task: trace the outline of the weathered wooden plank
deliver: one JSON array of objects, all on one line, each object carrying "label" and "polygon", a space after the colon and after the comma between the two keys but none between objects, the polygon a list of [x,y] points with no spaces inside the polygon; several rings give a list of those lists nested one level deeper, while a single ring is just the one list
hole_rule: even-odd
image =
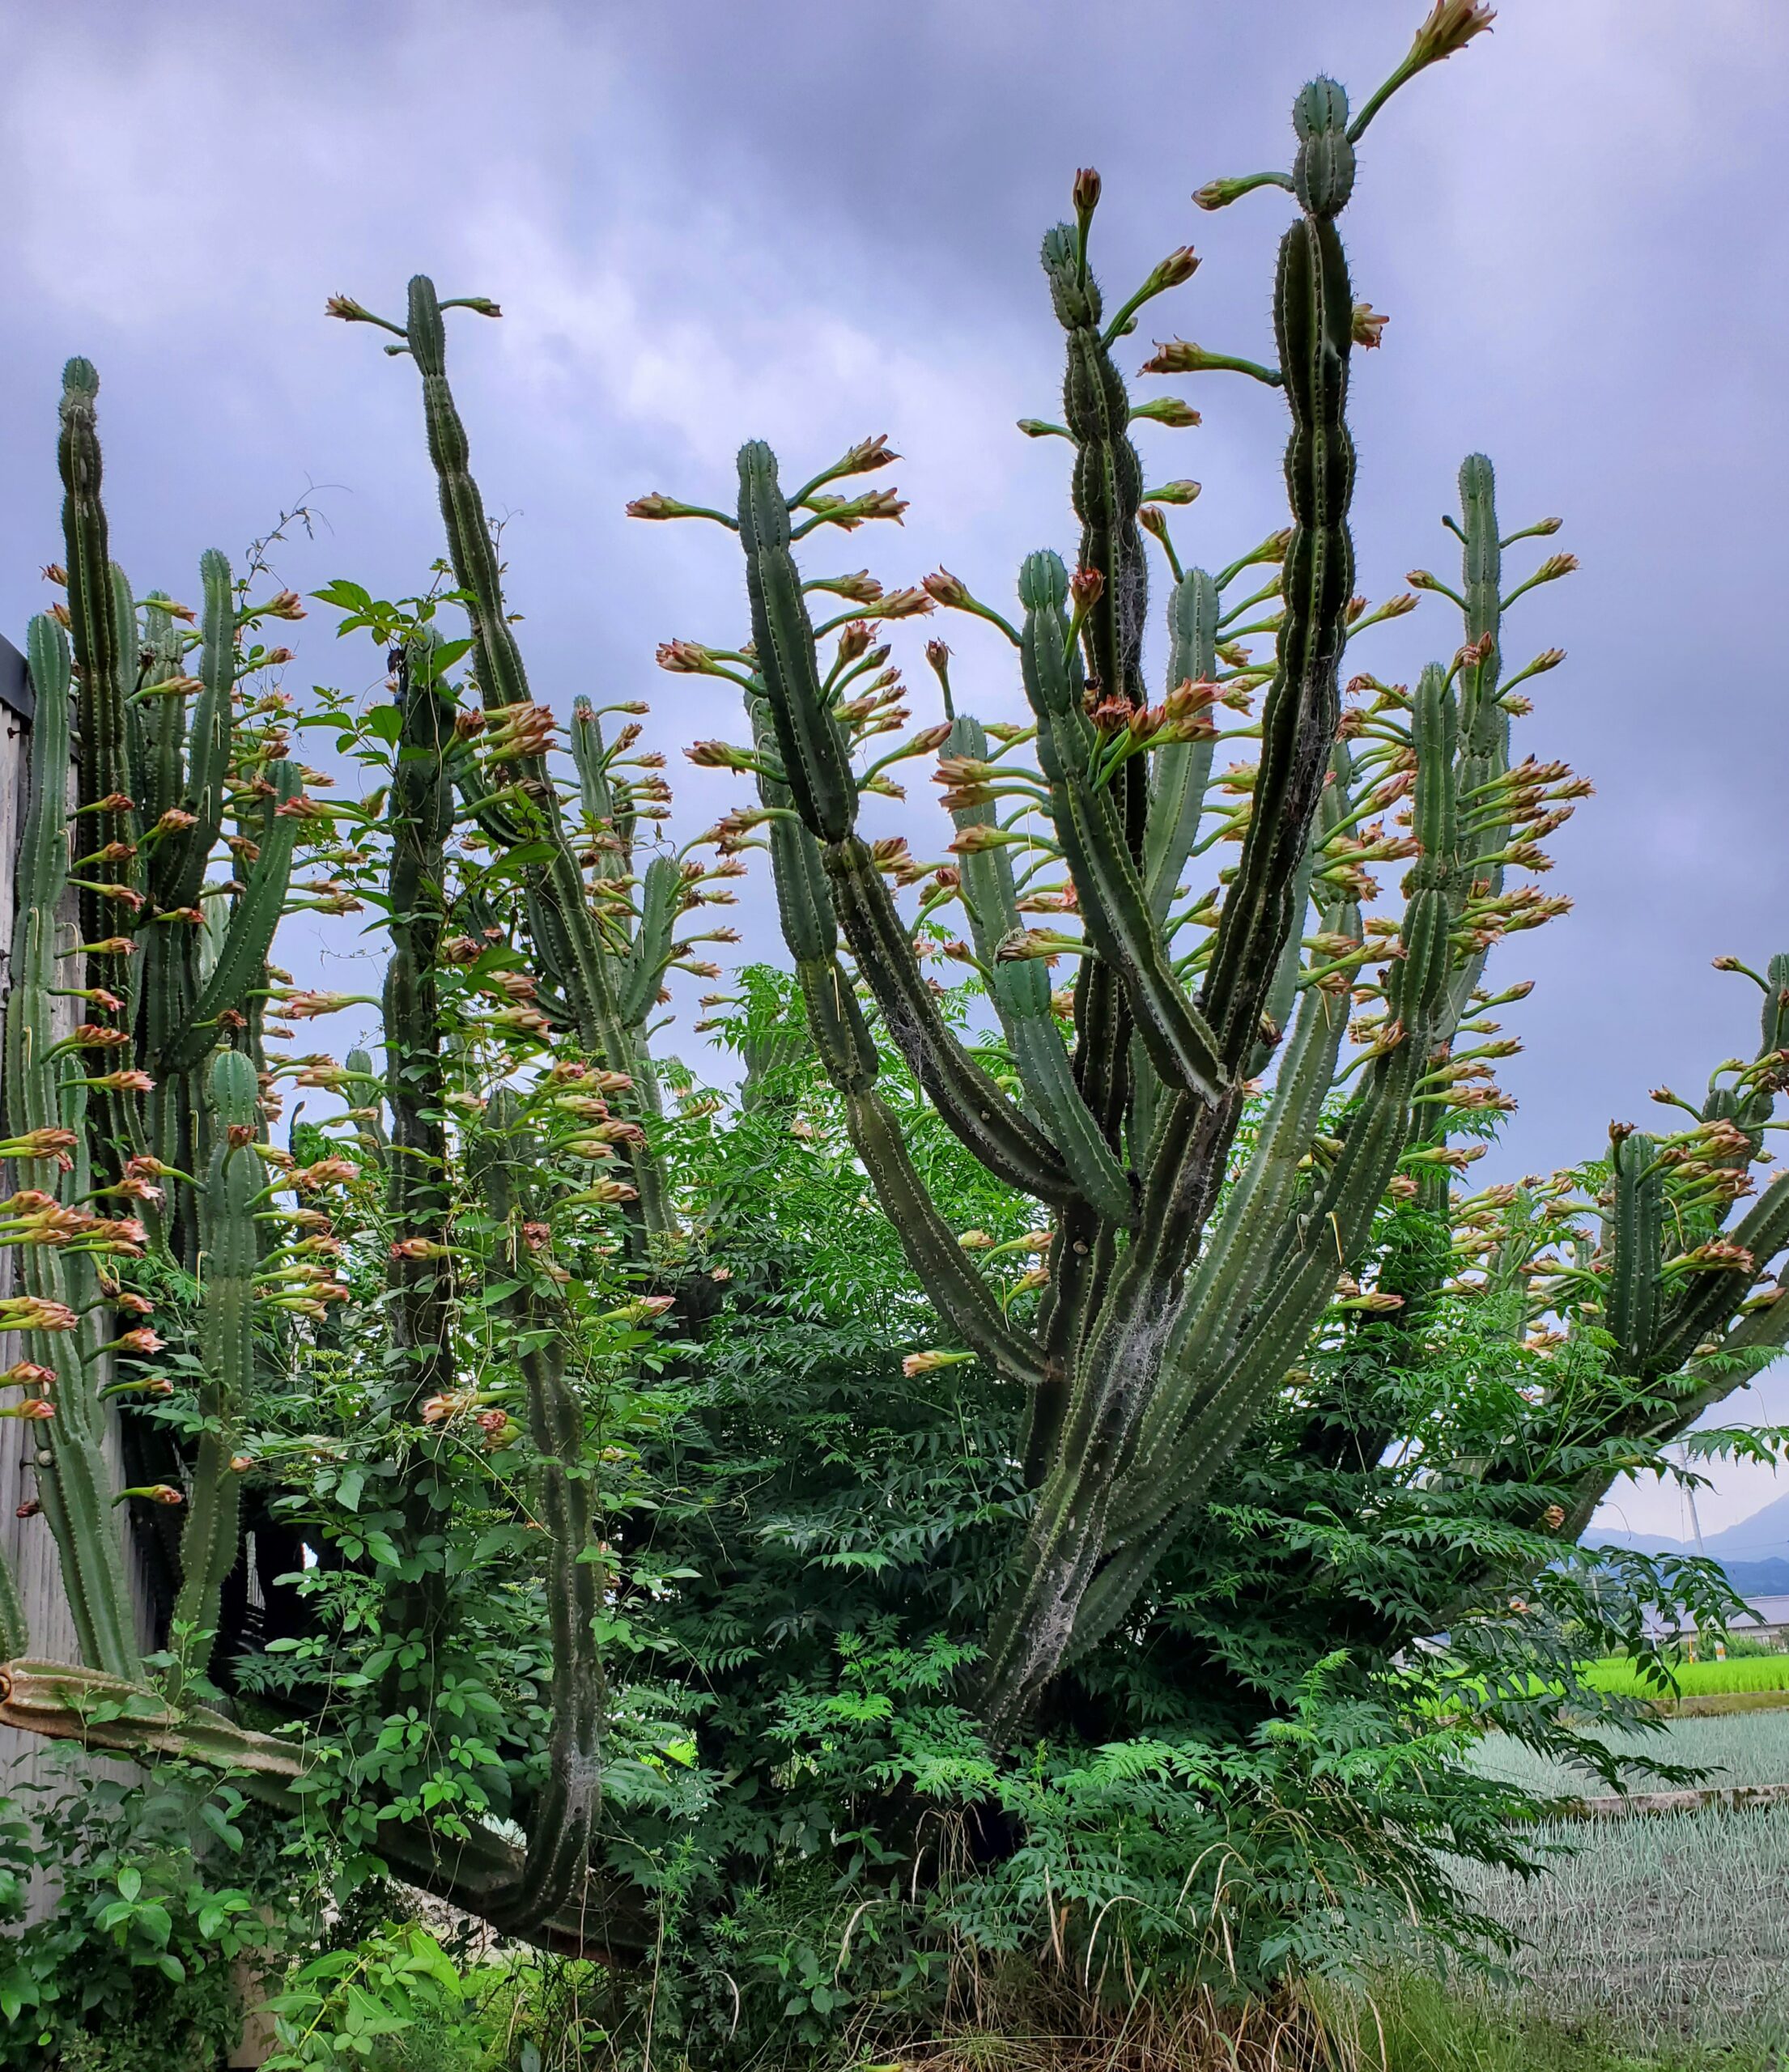
[{"label": "weathered wooden plank", "polygon": [[1789,1784],[1763,1786],[1712,1787],[1615,1794],[1570,1801],[1556,1810],[1555,1817],[1569,1819],[1595,1820],[1684,1814],[1711,1810],[1725,1811],[1789,1802]]}]

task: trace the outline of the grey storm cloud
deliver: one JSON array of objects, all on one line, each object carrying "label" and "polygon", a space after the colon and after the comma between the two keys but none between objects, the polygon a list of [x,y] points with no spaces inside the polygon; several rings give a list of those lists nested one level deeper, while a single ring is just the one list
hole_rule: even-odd
[{"label": "grey storm cloud", "polygon": [[[53,422],[62,359],[79,350],[99,363],[114,548],[140,586],[190,590],[203,546],[239,550],[300,497],[322,514],[273,550],[280,577],[303,591],[346,574],[389,596],[422,588],[440,546],[411,370],[321,312],[332,291],[397,314],[411,271],[503,304],[501,324],[460,320],[451,357],[538,696],[654,698],[650,740],[665,752],[737,724],[714,686],[656,674],[652,648],[674,634],[732,643],[744,610],[735,554],[717,532],[630,523],[623,503],[647,488],[725,502],[739,440],[765,435],[799,469],[882,430],[902,452],[907,523],[842,545],[891,583],[945,563],[994,597],[1030,547],[1073,543],[1059,444],[1022,439],[1015,418],[1055,414],[1060,372],[1036,248],[1081,163],[1104,176],[1095,268],[1120,294],[1170,248],[1192,241],[1204,264],[1145,324],[1243,355],[1266,350],[1271,257],[1285,206],[1270,190],[1208,218],[1188,197],[1205,179],[1285,161],[1291,95],[1319,69],[1365,93],[1404,52],[1423,0],[1107,1],[678,1],[254,4],[97,3],[14,15],[0,93],[6,321],[0,332],[0,624],[18,638],[57,547]],[[1570,654],[1540,686],[1528,745],[1573,762],[1598,788],[1555,845],[1570,916],[1500,953],[1499,977],[1537,979],[1506,1082],[1522,1104],[1497,1157],[1511,1172],[1583,1157],[1661,1081],[1695,1092],[1710,1066],[1748,1043],[1753,1002],[1710,957],[1789,947],[1782,801],[1786,740],[1775,525],[1784,478],[1784,219],[1778,197],[1789,10],[1759,0],[1503,0],[1494,34],[1416,83],[1373,127],[1347,227],[1358,291],[1391,315],[1383,349],[1356,362],[1361,587],[1379,598],[1447,554],[1438,522],[1464,451],[1490,452],[1512,523],[1557,512],[1583,572],[1529,599],[1511,637]],[[1281,522],[1279,401],[1247,382],[1202,376],[1198,431],[1145,431],[1146,466],[1205,484],[1175,534],[1188,558],[1224,561]],[[296,676],[376,695],[383,669],[364,642],[336,643],[321,608],[305,622]],[[1370,666],[1399,675],[1453,644],[1457,624],[1434,600],[1382,635]],[[992,715],[1018,703],[999,644],[950,627],[960,684]],[[729,779],[682,766],[676,830],[686,839],[732,800]],[[741,907],[747,953],[774,954],[774,927],[755,895]],[[1722,1481],[1733,1514],[1766,1494],[1733,1470]],[[1675,1514],[1675,1500],[1645,1499],[1633,1522]]]}]

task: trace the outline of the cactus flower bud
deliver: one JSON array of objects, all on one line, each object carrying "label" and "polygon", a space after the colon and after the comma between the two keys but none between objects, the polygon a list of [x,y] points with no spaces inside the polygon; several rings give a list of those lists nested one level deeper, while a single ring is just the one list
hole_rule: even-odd
[{"label": "cactus flower bud", "polygon": [[79,1321],[74,1311],[64,1304],[29,1296],[0,1298],[0,1331],[62,1331],[75,1330]]},{"label": "cactus flower bud", "polygon": [[1481,0],[1438,0],[1418,29],[1404,64],[1410,70],[1439,62],[1455,53],[1479,33],[1489,30],[1495,18],[1494,10]]},{"label": "cactus flower bud", "polygon": [[1192,276],[1200,264],[1200,257],[1191,246],[1183,246],[1170,253],[1154,270],[1151,278],[1166,289],[1183,284]]},{"label": "cactus flower bud", "polygon": [[1377,349],[1382,343],[1382,333],[1389,319],[1386,313],[1375,312],[1369,302],[1359,302],[1352,306],[1350,334],[1353,343],[1365,349]]},{"label": "cactus flower bud", "polygon": [[1171,397],[1154,399],[1132,408],[1132,419],[1145,419],[1171,428],[1190,428],[1196,427],[1202,422],[1200,412],[1181,398]]},{"label": "cactus flower bud", "polygon": [[1104,589],[1104,574],[1096,567],[1081,567],[1077,568],[1069,582],[1070,596],[1077,611],[1084,613],[1097,603]]},{"label": "cactus flower bud", "polygon": [[937,604],[945,608],[963,608],[972,601],[967,585],[949,571],[941,568],[922,578],[921,586]]},{"label": "cactus flower bud", "polygon": [[1156,341],[1154,355],[1139,369],[1141,373],[1169,375],[1202,372],[1223,363],[1222,356],[1210,354],[1195,342],[1177,338],[1168,342]]},{"label": "cactus flower bud", "polygon": [[1071,191],[1072,205],[1077,220],[1084,223],[1091,218],[1099,202],[1103,185],[1100,173],[1093,168],[1079,168],[1075,174]]},{"label": "cactus flower bud", "polygon": [[1145,503],[1186,505],[1195,501],[1200,493],[1201,486],[1198,482],[1180,478],[1145,490],[1142,498]]},{"label": "cactus flower bud", "polygon": [[1227,206],[1263,183],[1260,176],[1246,177],[1216,178],[1204,185],[1191,196],[1195,205],[1205,212],[1214,212]]},{"label": "cactus flower bud", "polygon": [[413,1237],[393,1242],[389,1248],[389,1256],[393,1262],[432,1260],[451,1256],[451,1248],[423,1237]]},{"label": "cactus flower bud", "polygon": [[975,1357],[970,1352],[959,1351],[928,1350],[905,1356],[902,1363],[903,1375],[909,1378],[916,1378],[950,1366],[970,1361]]}]

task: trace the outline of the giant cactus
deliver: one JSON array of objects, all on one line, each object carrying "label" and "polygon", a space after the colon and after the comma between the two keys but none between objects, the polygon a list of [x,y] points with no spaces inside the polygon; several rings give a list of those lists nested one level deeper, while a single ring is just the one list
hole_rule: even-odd
[{"label": "giant cactus", "polygon": [[[1148,492],[1131,422],[1195,421],[1185,406],[1132,406],[1115,355],[1140,307],[1192,274],[1192,253],[1176,252],[1109,318],[1087,260],[1098,178],[1077,179],[1075,219],[1044,239],[1043,264],[1066,349],[1063,424],[1024,427],[1067,438],[1080,539],[1074,573],[1048,552],[1026,562],[1016,626],[945,571],[926,581],[932,599],[992,622],[1012,643],[1035,725],[989,752],[986,729],[947,703],[947,721],[858,771],[856,744],[887,730],[894,692],[862,692],[869,618],[814,625],[807,600],[850,580],[802,575],[793,548],[815,530],[899,513],[891,494],[828,495],[824,486],[891,457],[872,440],[789,495],[761,442],[741,449],[737,518],[657,495],[630,507],[641,517],[716,517],[738,533],[751,605],[750,645],[725,651],[680,639],[661,652],[665,665],[745,684],[751,744],[703,743],[696,759],[755,771],[760,801],[733,832],[767,823],[780,912],[822,1061],[844,1100],[857,1151],[945,1327],[1026,1394],[1033,1518],[988,1636],[979,1704],[992,1737],[1010,1735],[1066,1665],[1112,1629],[1320,1329],[1353,1310],[1389,1314],[1421,1294],[1411,1270],[1369,1250],[1383,1201],[1415,1196],[1445,1220],[1450,1177],[1474,1156],[1448,1130],[1497,1099],[1477,1051],[1451,1048],[1486,1002],[1480,981],[1489,947],[1562,904],[1507,883],[1579,789],[1560,767],[1508,762],[1514,675],[1503,675],[1501,555],[1489,463],[1476,456],[1462,469],[1463,591],[1419,574],[1464,610],[1465,645],[1409,691],[1362,675],[1340,694],[1343,650],[1370,622],[1415,605],[1408,593],[1368,615],[1354,590],[1348,513],[1355,466],[1345,412],[1352,346],[1377,342],[1379,319],[1355,300],[1336,222],[1353,190],[1355,143],[1395,85],[1471,40],[1485,11],[1443,3],[1392,80],[1353,120],[1341,87],[1318,79],[1297,96],[1292,171],[1210,185],[1197,199],[1217,208],[1260,186],[1290,190],[1299,212],[1281,242],[1273,298],[1277,354],[1267,366],[1177,340],[1156,348],[1145,374],[1239,370],[1279,389],[1287,404],[1290,529],[1216,575],[1179,567],[1165,512],[1192,489]],[[1736,1255],[1666,1259],[1661,1155],[1637,1138],[1614,1160],[1610,1318],[1629,1361],[1656,1377],[1735,1311],[1780,1234],[1772,1208],[1755,1210]],[[1052,1219],[1046,1284],[1030,1316],[980,1273],[926,1198],[882,1102],[860,991],[949,1127],[994,1175],[1037,1199]],[[996,1070],[947,1026],[887,881],[924,883],[923,919],[958,901],[1000,1027]],[[890,763],[943,745],[938,776],[958,830],[943,869],[857,834],[859,796],[887,788]],[[1141,685],[1145,529],[1163,543],[1173,575],[1166,693],[1152,706]],[[1767,1060],[1704,1110],[1696,1143],[1737,1149],[1776,1068]],[[1221,721],[1260,692],[1256,762],[1210,779]],[[1363,918],[1370,862],[1410,858],[1401,921]],[[1240,843],[1239,860],[1200,896],[1179,883],[1188,861],[1221,839]],[[1709,1267],[1668,1311],[1625,1291]],[[1269,1059],[1273,1086],[1241,1156],[1238,1132]],[[1073,1000],[1051,995],[1044,971],[1074,958]],[[1704,1208],[1726,1183],[1685,1152]],[[1237,577],[1265,565],[1267,588],[1232,603]],[[1255,666],[1243,640],[1270,631],[1272,666]],[[1519,590],[1574,565],[1551,556]],[[1348,996],[1374,1012],[1348,1027]]]},{"label": "giant cactus", "polygon": [[[1281,241],[1271,365],[1183,341],[1158,346],[1147,372],[1237,372],[1280,392],[1289,413],[1289,524],[1224,568],[1182,567],[1167,516],[1194,486],[1149,489],[1131,426],[1196,422],[1180,399],[1134,406],[1119,364],[1145,304],[1195,264],[1183,248],[1110,315],[1088,262],[1098,181],[1043,247],[1067,363],[1061,425],[1026,422],[1072,448],[1075,567],[1027,556],[1008,613],[941,571],[889,592],[864,573],[805,574],[804,540],[899,515],[893,492],[836,490],[897,457],[871,439],[787,493],[760,441],[740,454],[733,512],[640,499],[640,517],[703,516],[735,532],[745,555],[750,635],[726,648],[674,640],[666,668],[743,692],[742,745],[706,741],[692,758],[750,775],[757,798],[713,830],[723,862],[639,839],[664,801],[656,762],[576,702],[561,766],[557,726],[533,700],[448,385],[441,302],[419,277],[402,325],[338,299],[334,313],[384,327],[420,376],[457,599],[471,622],[474,711],[419,622],[392,657],[394,708],[363,732],[392,751],[380,839],[389,936],[382,1073],[369,1055],[274,1067],[264,1086],[261,1014],[317,1007],[264,966],[294,825],[315,815],[268,739],[227,707],[255,660],[227,568],[208,558],[203,626],[134,603],[107,563],[87,373],[70,379],[69,619],[89,719],[111,773],[85,777],[77,849],[96,958],[162,921],[134,1006],[91,982],[83,996],[116,1023],[57,1043],[50,919],[70,868],[58,791],[70,717],[66,643],[36,626],[40,774],[23,868],[4,1153],[70,1155],[61,1200],[21,1191],[0,1239],[22,1245],[27,1290],[0,1317],[42,1335],[7,1378],[51,1434],[40,1456],[43,1505],[61,1543],[87,1667],[0,1671],[0,1721],[245,1771],[282,1807],[311,1766],[198,1701],[234,1538],[232,1450],[258,1346],[346,1293],[334,1258],[370,1237],[387,1335],[355,1466],[385,1479],[393,1578],[369,1705],[401,1739],[458,1716],[444,1700],[482,1556],[457,1568],[443,1519],[461,1492],[522,1553],[491,1556],[542,1628],[518,1679],[544,1694],[530,1720],[504,1717],[502,1810],[521,1844],[478,1817],[431,1825],[424,1791],[380,1808],[376,1847],[405,1875],[554,1947],[652,1944],[637,1893],[594,1871],[602,1794],[605,1610],[623,1604],[627,1493],[604,1488],[602,1361],[631,1370],[645,1325],[687,1286],[648,1040],[661,986],[703,937],[678,938],[747,846],[770,851],[778,917],[857,1166],[953,1344],[912,1353],[910,1380],[980,1362],[1014,1413],[998,1432],[1028,1502],[994,1607],[952,1577],[953,1643],[973,1624],[982,1719],[996,1749],[1094,1669],[1164,1632],[1163,1581],[1267,1427],[1286,1484],[1345,1450],[1377,1502],[1375,1361],[1417,1363],[1444,1295],[1494,1297],[1523,1371],[1510,1424],[1468,1470],[1453,1459],[1426,1477],[1502,1483],[1520,1510],[1434,1556],[1448,1586],[1358,1619],[1381,1667],[1511,1561],[1545,1567],[1625,1463],[1642,1462],[1789,1336],[1789,1305],[1759,1277],[1789,1239],[1789,1190],[1730,1220],[1789,1079],[1789,958],[1757,978],[1766,996],[1757,1055],[1719,1069],[1673,1137],[1617,1129],[1607,1157],[1567,1182],[1460,1194],[1509,1045],[1489,1018],[1488,953],[1562,906],[1519,879],[1583,788],[1558,764],[1511,761],[1505,588],[1489,463],[1472,456],[1460,473],[1463,631],[1411,686],[1341,680],[1349,645],[1413,594],[1377,609],[1352,594],[1352,349],[1383,321],[1354,300],[1336,220],[1353,192],[1355,145],[1392,89],[1485,25],[1471,0],[1439,0],[1409,56],[1359,115],[1323,79],[1299,95],[1291,171],[1212,183],[1207,208],[1265,188],[1298,214]],[[96,1254],[161,1247],[198,1271],[207,1386],[195,1405],[173,1675],[150,1689],[134,1642],[100,1442],[108,1337]],[[957,707],[940,642],[943,718],[893,746],[905,694],[874,627],[941,606],[975,617],[1009,643],[1028,726],[986,724]],[[952,1228],[908,1116],[902,1066],[987,1176],[1041,1208],[999,1244]],[[381,1188],[334,1157],[293,1174],[260,1137],[275,1073],[351,1093],[351,1127]],[[863,800],[902,796],[890,772],[933,754],[954,830],[947,861],[859,829]],[[207,860],[232,812],[237,856],[254,867],[217,927],[193,921]],[[763,1521],[720,1524],[704,1498],[682,1612]],[[923,966],[938,949],[976,973],[988,1025],[969,1039]],[[1144,688],[1152,538],[1166,563],[1167,677],[1158,702]],[[135,1038],[137,1069],[109,1074],[71,1062]],[[1409,863],[1400,914],[1386,912],[1372,867]],[[1595,1337],[1604,1364],[1545,1365],[1553,1344]],[[88,1205],[171,1196],[159,1225]],[[727,1675],[776,1684],[767,1655],[742,1650]],[[357,1192],[344,1238],[315,1197]],[[716,1709],[714,1733],[746,1737],[749,1706]],[[1226,843],[1235,860],[1196,889],[1197,860]],[[627,1256],[611,1268],[609,1216],[624,1212]],[[1253,761],[1214,769],[1217,745],[1254,743]],[[0,1638],[23,1645],[1,1577]]]}]

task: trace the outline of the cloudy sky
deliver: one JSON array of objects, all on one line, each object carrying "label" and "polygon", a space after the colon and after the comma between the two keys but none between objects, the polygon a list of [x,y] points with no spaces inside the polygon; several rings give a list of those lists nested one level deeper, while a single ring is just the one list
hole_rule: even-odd
[{"label": "cloudy sky", "polygon": [[[346,574],[389,595],[420,587],[440,546],[411,369],[321,312],[338,290],[396,316],[411,272],[501,301],[504,321],[455,325],[450,358],[486,495],[504,534],[537,696],[654,697],[659,745],[735,729],[715,690],[654,672],[653,645],[674,633],[731,643],[743,630],[736,553],[713,529],[630,524],[623,501],[650,487],[725,503],[737,442],[762,435],[804,473],[864,433],[889,432],[913,507],[903,529],[848,541],[839,562],[907,582],[941,561],[996,597],[1025,550],[1072,544],[1059,444],[1023,440],[1013,420],[1056,413],[1058,352],[1035,253],[1081,163],[1105,176],[1094,263],[1116,297],[1171,247],[1193,241],[1205,264],[1144,329],[1261,355],[1281,199],[1269,193],[1207,218],[1188,198],[1205,178],[1286,163],[1290,96],[1318,69],[1367,92],[1404,51],[1422,0],[661,0],[648,8],[600,0],[310,0],[300,7],[90,0],[12,15],[0,89],[7,321],[0,331],[0,625],[18,639],[58,546],[53,435],[60,363],[78,350],[99,364],[114,549],[138,584],[191,594],[202,548],[237,550],[300,497],[323,514],[317,538],[280,550],[279,574],[301,591]],[[1358,292],[1392,316],[1383,350],[1356,361],[1362,586],[1382,597],[1416,564],[1449,564],[1439,524],[1464,452],[1496,459],[1506,525],[1557,512],[1583,572],[1527,601],[1511,647],[1565,646],[1570,665],[1543,681],[1527,745],[1573,762],[1599,789],[1555,846],[1571,917],[1507,949],[1499,971],[1540,980],[1506,1081],[1522,1104],[1502,1155],[1512,1172],[1584,1156],[1661,1081],[1696,1093],[1710,1065],[1752,1042],[1755,993],[1708,961],[1789,947],[1781,791],[1788,763],[1776,550],[1788,411],[1781,376],[1786,223],[1778,200],[1789,10],[1757,0],[1502,0],[1495,33],[1416,83],[1374,125],[1347,227]],[[1281,521],[1280,405],[1252,384],[1205,376],[1199,431],[1149,433],[1148,465],[1205,485],[1176,531],[1186,558],[1219,564]],[[295,679],[372,691],[379,659],[363,641],[337,644],[321,609],[308,620]],[[1399,674],[1456,644],[1458,623],[1433,599],[1370,657]],[[996,647],[953,628],[959,679],[990,717],[1018,705]],[[731,788],[686,766],[676,778],[683,831],[712,820]],[[1704,1522],[1736,1518],[1774,1493],[1755,1474],[1725,1473]],[[1621,1507],[1635,1527],[1675,1531],[1677,1499],[1640,1491]],[[1760,1408],[1789,1417],[1789,1384],[1766,1383]],[[771,950],[761,908],[746,906],[751,946]]]}]

